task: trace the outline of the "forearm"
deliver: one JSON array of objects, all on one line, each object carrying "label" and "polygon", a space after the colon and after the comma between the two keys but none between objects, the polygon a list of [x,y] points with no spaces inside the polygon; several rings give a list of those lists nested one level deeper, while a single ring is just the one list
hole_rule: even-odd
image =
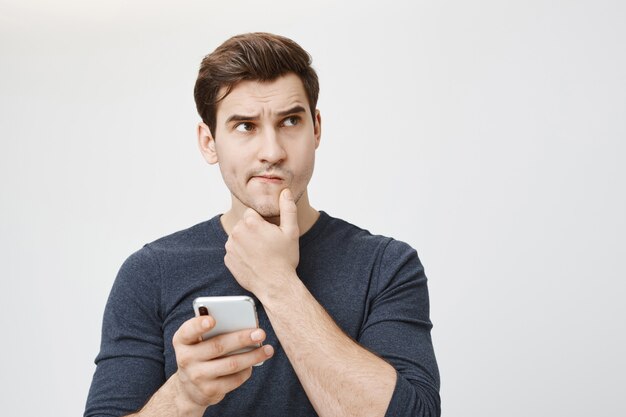
[{"label": "forearm", "polygon": [[396,383],[396,373],[393,367],[380,358],[359,345],[344,333],[296,276],[290,283],[279,292],[261,299],[275,332],[309,398],[319,416],[383,416],[387,409]]},{"label": "forearm", "polygon": [[203,415],[206,408],[192,403],[184,398],[183,394],[179,385],[178,374],[174,373],[150,399],[140,411],[126,416],[128,417],[200,417]]}]

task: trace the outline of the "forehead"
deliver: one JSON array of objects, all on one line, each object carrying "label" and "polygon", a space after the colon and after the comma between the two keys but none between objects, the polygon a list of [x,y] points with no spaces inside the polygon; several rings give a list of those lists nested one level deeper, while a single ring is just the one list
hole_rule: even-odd
[{"label": "forehead", "polygon": [[218,122],[225,119],[234,114],[243,115],[262,115],[269,114],[290,108],[296,105],[301,105],[309,114],[308,99],[302,82],[297,75],[291,73],[283,76],[273,81],[266,82],[254,81],[243,81],[237,84],[225,98],[219,103],[217,111],[217,116]]}]

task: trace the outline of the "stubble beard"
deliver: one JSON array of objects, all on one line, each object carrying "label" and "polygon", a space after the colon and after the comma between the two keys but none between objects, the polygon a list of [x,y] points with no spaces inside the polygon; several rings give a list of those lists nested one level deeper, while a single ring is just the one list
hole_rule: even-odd
[{"label": "stubble beard", "polygon": [[[232,195],[244,206],[254,210],[265,219],[273,223],[278,224],[280,217],[280,207],[279,205],[280,191],[275,203],[266,203],[256,204],[252,201],[242,197],[242,194],[231,191]],[[289,179],[285,188],[289,188],[294,192],[290,187],[295,183],[301,183],[308,184],[312,176],[313,170],[313,164],[306,173],[302,173],[298,176],[294,177],[293,173],[290,171],[278,169],[276,173],[280,174],[282,178]],[[271,167],[265,167],[262,169],[256,169],[248,173],[248,182],[255,176],[259,175],[272,170]],[[294,202],[297,204],[307,189],[306,185],[298,194],[294,194]],[[238,190],[245,196],[245,187],[244,190]]]},{"label": "stubble beard", "polygon": [[[254,210],[266,220],[276,219],[280,219],[280,210],[278,198],[274,204],[270,203],[255,204],[255,202],[247,201],[236,194],[233,195],[246,207],[251,208]],[[297,204],[303,195],[306,190],[301,190],[298,194],[294,196],[294,202]]]},{"label": "stubble beard", "polygon": [[[274,203],[273,202],[257,204],[252,201],[246,201],[235,194],[235,197],[246,207],[252,208],[254,210],[266,220],[279,220],[280,216],[280,207],[279,205],[280,191]],[[265,167],[253,170],[248,173],[248,183],[254,177],[268,172],[272,172],[280,176],[285,179],[287,184],[285,188],[289,188],[293,184],[295,179],[291,171],[282,169],[276,166],[265,166]],[[302,196],[304,192],[304,190],[294,197],[296,204]]]}]

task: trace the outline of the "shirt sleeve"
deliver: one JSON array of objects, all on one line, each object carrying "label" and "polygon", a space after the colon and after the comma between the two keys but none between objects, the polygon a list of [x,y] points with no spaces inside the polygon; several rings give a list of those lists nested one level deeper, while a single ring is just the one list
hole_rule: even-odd
[{"label": "shirt sleeve", "polygon": [[386,415],[390,417],[415,416],[440,416],[439,374],[430,333],[432,326],[429,316],[429,299],[426,278],[423,267],[415,250],[405,243],[391,239],[383,251],[378,264],[377,282],[375,284],[376,292],[370,302],[368,314],[359,336],[359,343],[376,353],[393,366],[397,373],[397,382]]},{"label": "shirt sleeve", "polygon": [[160,309],[160,269],[156,258],[148,245],[131,255],[123,264],[115,280],[106,305],[103,320],[101,346],[100,351],[95,360],[96,368],[89,392],[84,417],[122,416],[136,411],[142,407],[156,390],[165,382],[162,323]]}]

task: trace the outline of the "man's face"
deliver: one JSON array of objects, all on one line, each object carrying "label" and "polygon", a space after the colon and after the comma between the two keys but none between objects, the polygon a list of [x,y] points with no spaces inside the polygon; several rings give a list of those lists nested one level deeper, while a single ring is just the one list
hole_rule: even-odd
[{"label": "man's face", "polygon": [[268,218],[279,216],[278,198],[284,187],[291,190],[297,203],[305,192],[314,168],[315,151],[319,145],[321,120],[318,111],[313,124],[308,100],[301,80],[294,74],[288,74],[272,82],[243,81],[235,86],[227,97],[218,105],[214,140],[209,139],[208,148],[214,147],[214,158],[205,156],[210,163],[218,162],[225,183],[231,192],[233,209],[241,213],[247,207],[252,208],[262,216]]}]

